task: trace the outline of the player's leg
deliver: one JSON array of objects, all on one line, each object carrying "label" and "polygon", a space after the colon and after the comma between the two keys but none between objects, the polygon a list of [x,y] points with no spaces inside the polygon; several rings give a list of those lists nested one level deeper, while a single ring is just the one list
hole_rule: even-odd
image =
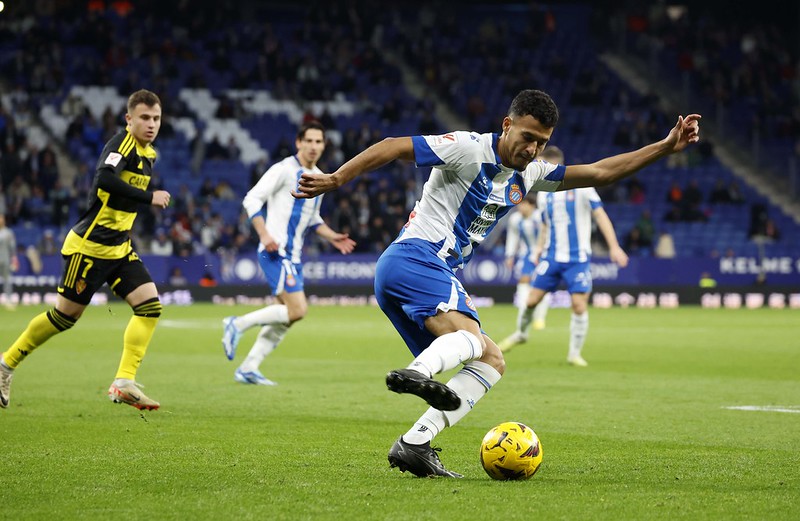
[{"label": "player's leg", "polygon": [[[387,376],[387,387],[396,392],[417,394],[432,406],[405,435],[400,436],[391,448],[388,457],[390,465],[420,476],[462,477],[443,466],[430,442],[449,423],[442,410],[454,411],[454,422],[468,412],[482,393],[476,389],[485,378],[490,386],[499,379],[503,366],[502,355],[493,343],[489,349],[481,332],[476,311],[469,296],[449,268],[434,255],[412,244],[392,244],[378,262],[375,280],[376,297],[381,308],[404,339],[416,359],[405,369],[391,371]],[[434,380],[431,375],[455,367],[460,363],[466,363],[463,369],[446,384]]]},{"label": "player's leg", "polygon": [[[302,301],[292,302],[295,306],[290,308],[286,303],[279,302],[240,316],[228,316],[223,321],[223,335],[222,342],[225,353],[229,360],[233,360],[240,340],[243,333],[254,326],[268,326],[282,325],[287,327],[292,323],[303,318],[307,310],[307,306],[303,297]],[[302,265],[294,264],[279,255],[261,251],[258,260],[267,280],[268,285],[272,288],[272,295],[278,296],[287,293],[303,292]]]},{"label": "player's leg", "polygon": [[592,286],[592,280],[589,262],[574,263],[565,270],[565,277],[572,302],[572,312],[570,326],[570,339],[567,360],[569,364],[580,367],[584,367],[588,365],[586,361],[581,354],[588,331],[589,325],[588,304]]},{"label": "player's leg", "polygon": [[289,324],[277,322],[263,325],[252,347],[247,356],[235,373],[235,379],[241,383],[247,383],[261,385],[277,385],[274,381],[267,378],[261,373],[259,368],[264,359],[276,348],[283,339],[288,331],[291,324],[303,318],[307,311],[307,301],[303,291],[285,292],[278,297],[280,305],[286,306],[290,320]]},{"label": "player's leg", "polygon": [[534,273],[534,277],[531,283],[532,288],[528,296],[527,306],[519,310],[517,321],[517,328],[514,333],[499,343],[501,350],[505,352],[509,351],[515,345],[526,342],[528,337],[528,330],[533,320],[534,309],[539,305],[544,298],[546,294],[556,289],[562,278],[560,263],[550,262],[546,260],[542,260],[538,264]]},{"label": "player's leg", "polygon": [[569,349],[567,359],[568,363],[575,366],[584,367],[589,365],[582,356],[582,351],[588,331],[589,325],[588,302],[590,293],[574,293],[571,295],[572,305],[572,312],[570,324],[570,334]]},{"label": "player's leg", "polygon": [[85,258],[79,254],[65,257],[65,264],[58,290],[58,295],[55,307],[34,317],[16,340],[0,357],[0,407],[7,407],[10,399],[10,387],[14,371],[21,362],[33,351],[55,335],[73,327],[90,301],[92,295],[103,282],[101,278],[94,277],[94,273],[90,269],[93,265],[92,259]]},{"label": "player's leg", "polygon": [[546,326],[546,317],[549,310],[552,293],[546,293],[535,307],[533,313],[533,322],[532,326],[534,330],[543,330]]},{"label": "player's leg", "polygon": [[142,410],[154,410],[159,408],[160,404],[145,395],[136,383],[136,375],[148,348],[162,312],[162,305],[159,299],[157,288],[145,266],[134,252],[128,258],[120,260],[118,269],[113,272],[108,279],[109,287],[129,304],[133,312],[123,335],[123,351],[115,378],[108,390],[109,399],[117,403],[125,403]]}]

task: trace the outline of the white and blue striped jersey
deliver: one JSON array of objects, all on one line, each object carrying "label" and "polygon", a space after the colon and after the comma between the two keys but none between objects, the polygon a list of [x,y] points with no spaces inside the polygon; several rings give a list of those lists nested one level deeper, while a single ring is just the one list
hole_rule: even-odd
[{"label": "white and blue striped jersey", "polygon": [[[267,170],[256,184],[246,195],[243,200],[243,206],[250,220],[259,215],[265,218],[267,230],[280,246],[279,252],[281,256],[289,258],[292,263],[300,263],[304,238],[307,231],[323,223],[319,210],[323,196],[310,199],[295,199],[290,192],[296,189],[300,177],[304,172],[313,173],[323,173],[317,166],[310,170],[303,167],[295,156],[290,156],[275,164]],[[259,244],[259,252],[264,249],[263,244]]]},{"label": "white and blue striped jersey", "polygon": [[595,188],[584,188],[572,189],[554,193],[539,193],[537,197],[537,207],[541,209],[548,228],[548,232],[542,256],[543,259],[556,262],[587,262],[591,255],[591,237],[592,215],[593,210],[602,207],[602,202]]},{"label": "white and blue striped jersey", "polygon": [[438,249],[437,255],[453,269],[461,268],[471,259],[474,250],[494,228],[498,220],[523,199],[528,190],[556,191],[564,177],[565,167],[535,160],[522,172],[503,166],[497,153],[498,134],[457,131],[441,135],[412,137],[416,163],[418,167],[433,166],[420,199],[416,204],[409,221],[395,242],[419,239],[433,243]]},{"label": "white and blue striped jersey", "polygon": [[505,257],[524,258],[531,260],[532,255],[539,237],[543,219],[541,210],[537,208],[526,218],[518,211],[511,214],[508,221],[505,248]]}]

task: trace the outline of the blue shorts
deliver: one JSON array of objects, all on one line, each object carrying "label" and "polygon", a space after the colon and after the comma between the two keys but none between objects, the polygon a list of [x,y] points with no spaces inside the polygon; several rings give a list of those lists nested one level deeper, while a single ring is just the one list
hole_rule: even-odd
[{"label": "blue shorts", "polygon": [[547,260],[541,260],[537,266],[535,272],[535,277],[531,282],[531,286],[548,292],[556,290],[562,280],[567,284],[567,290],[570,294],[575,293],[588,293],[592,291],[592,278],[589,262],[570,262],[564,263]]},{"label": "blue shorts", "polygon": [[533,278],[536,265],[531,261],[529,256],[525,254],[525,256],[518,258],[514,266],[514,273],[516,280],[526,276],[532,278]]},{"label": "blue shorts", "polygon": [[288,259],[275,252],[269,252],[263,250],[258,253],[259,263],[266,277],[268,283],[272,289],[272,294],[278,296],[284,292],[291,293],[300,292],[304,290],[303,272],[301,263],[293,263]]},{"label": "blue shorts", "polygon": [[444,312],[456,310],[479,322],[478,315],[472,300],[449,266],[436,255],[438,249],[437,245],[421,240],[411,240],[392,244],[386,249],[377,262],[374,285],[376,298],[379,305],[401,336],[415,357],[430,345],[436,337],[425,328],[424,323],[427,318],[435,315],[440,311]]}]

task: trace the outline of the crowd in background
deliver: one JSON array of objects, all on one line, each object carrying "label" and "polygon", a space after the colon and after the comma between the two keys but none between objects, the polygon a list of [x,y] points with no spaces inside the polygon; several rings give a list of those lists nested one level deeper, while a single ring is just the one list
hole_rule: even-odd
[{"label": "crowd in background", "polygon": [[[526,7],[514,28],[487,17],[466,39],[455,14],[440,16],[429,6],[391,13],[359,8],[359,4],[315,4],[312,9],[282,14],[297,16],[288,42],[276,29],[280,23],[248,21],[254,7],[239,12],[223,2],[206,11],[194,9],[191,2],[95,2],[70,8],[48,1],[37,2],[37,14],[0,22],[0,36],[20,42],[27,49],[2,62],[6,103],[0,106],[0,212],[7,215],[9,225],[25,223],[43,228],[41,253],[56,253],[63,229],[84,210],[94,174],[93,158],[123,123],[124,106],[95,118],[81,99],[66,94],[65,84],[117,84],[122,96],[146,84],[162,97],[165,119],[159,140],[170,140],[176,132],[169,119],[196,116],[177,95],[178,87],[265,88],[276,98],[300,102],[331,99],[341,92],[377,122],[341,129],[341,142],[329,141],[320,167],[328,172],[384,136],[386,125],[410,118],[416,122],[412,133],[434,133],[446,130],[434,117],[434,97],[463,113],[470,127],[495,132],[503,114],[484,97],[471,92],[458,58],[467,54],[483,64],[481,74],[496,79],[503,104],[522,88],[537,88],[539,75],[577,78],[566,105],[591,108],[605,104],[602,94],[611,82],[603,68],[593,65],[574,72],[557,48],[549,52],[540,70],[519,71],[501,58],[509,31],[534,50],[543,36],[557,31],[560,22],[548,8],[534,4]],[[800,136],[800,106],[797,102],[797,72],[781,32],[767,26],[724,26],[701,19],[651,16],[647,19],[665,47],[675,49],[682,67],[694,71],[707,95],[717,100],[744,99],[777,125],[774,132],[794,138]],[[219,250],[240,251],[256,248],[256,239],[245,215],[226,220],[215,207],[222,200],[237,205],[243,196],[224,180],[205,179],[197,192],[185,187],[173,195],[174,205],[163,212],[143,207],[135,229],[139,250],[161,255],[188,255]],[[351,234],[360,252],[381,252],[404,225],[425,179],[413,165],[398,163],[326,197],[322,213],[333,228]],[[651,254],[663,233],[657,230],[659,222],[707,221],[703,203],[746,205],[739,183],[720,180],[711,193],[702,193],[696,185],[672,186],[667,194],[652,194],[635,180],[601,193],[606,201],[643,206],[642,217],[633,228],[619,231],[631,253]],[[614,122],[613,145],[629,148],[660,139],[666,120],[654,93],[632,99],[621,89],[611,100]],[[42,103],[58,100],[60,114],[70,120],[63,142],[37,145],[26,136]],[[400,90],[401,76],[382,51],[396,38],[394,22],[411,22],[398,58],[418,69],[426,94],[418,99]],[[241,151],[234,140],[203,140],[200,132],[191,143],[193,171],[201,176],[204,161],[239,160]],[[271,163],[293,153],[293,135],[283,135],[251,169],[251,186]],[[754,209],[749,233],[779,240],[780,233],[765,208]],[[250,118],[239,102],[222,95],[216,118]],[[78,174],[68,181],[60,173],[55,152],[59,146],[76,162]],[[65,47],[102,48],[102,60],[65,55]],[[308,111],[304,117],[321,120],[329,129],[337,129],[337,119],[326,112]],[[647,204],[665,197],[672,205],[666,214],[651,216]],[[135,13],[138,18],[130,33],[118,34],[116,23]],[[248,66],[237,66],[230,57],[250,53],[258,58]],[[170,173],[157,168],[150,187],[157,188]],[[714,154],[711,144],[705,144],[696,152],[704,159]],[[153,78],[145,83],[137,65],[144,62]],[[579,122],[567,122],[570,136],[583,132]],[[379,101],[370,94],[375,87],[391,93]],[[327,248],[323,243],[308,241],[311,252]],[[193,64],[185,75],[178,62]],[[592,26],[601,34],[601,24],[593,17]],[[208,35],[199,44],[192,40],[197,35]],[[441,43],[460,41],[460,48]]]}]

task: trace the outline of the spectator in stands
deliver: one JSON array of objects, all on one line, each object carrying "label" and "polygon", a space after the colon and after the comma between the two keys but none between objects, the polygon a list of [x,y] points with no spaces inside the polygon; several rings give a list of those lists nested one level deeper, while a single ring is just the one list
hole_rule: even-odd
[{"label": "spectator in stands", "polygon": [[63,185],[61,180],[57,179],[48,196],[51,205],[52,213],[50,224],[59,226],[68,221],[73,199],[73,195],[70,189]]},{"label": "spectator in stands", "polygon": [[659,237],[654,250],[654,256],[658,258],[669,259],[675,258],[676,252],[673,238],[671,234],[665,231],[659,234]]},{"label": "spectator in stands", "polygon": [[6,225],[6,218],[4,214],[0,213],[0,276],[3,280],[3,295],[4,305],[6,308],[13,309],[12,295],[13,291],[13,286],[12,273],[16,271],[18,267],[17,250],[16,238],[13,230]]},{"label": "spectator in stands", "polygon": [[105,145],[98,161],[90,207],[68,233],[61,251],[65,261],[55,307],[33,318],[22,333],[3,354],[0,360],[0,407],[8,407],[11,383],[16,367],[38,347],[54,336],[74,326],[97,291],[106,283],[111,285],[114,293],[127,301],[133,312],[123,336],[123,352],[116,376],[109,388],[108,395],[112,401],[131,405],[139,409],[159,409],[159,403],[147,397],[135,383],[135,378],[161,313],[161,305],[156,287],[148,271],[133,249],[130,235],[141,203],[163,208],[169,205],[170,193],[160,190],[148,191],[157,154],[152,144],[158,134],[162,115],[160,99],[152,92],[141,89],[130,96],[127,103],[126,126]]},{"label": "spectator in stands", "polygon": [[624,248],[627,253],[632,256],[638,256],[643,255],[646,248],[641,238],[641,233],[637,227],[633,227],[626,236],[624,242]]},{"label": "spectator in stands", "polygon": [[643,184],[639,180],[634,177],[627,183],[628,193],[628,201],[632,204],[641,204],[645,202],[646,196],[645,190]]},{"label": "spectator in stands", "polygon": [[176,287],[184,287],[188,286],[188,280],[185,276],[180,266],[176,266],[171,269],[168,279],[169,285]]},{"label": "spectator in stands", "polygon": [[722,179],[716,179],[714,187],[709,198],[709,203],[714,204],[723,204],[732,202],[728,187],[727,187]]},{"label": "spectator in stands", "polygon": [[745,202],[745,198],[741,191],[740,184],[734,180],[729,185],[728,190],[729,194],[730,202],[734,204],[741,204]]},{"label": "spectator in stands", "polygon": [[223,346],[228,359],[233,361],[242,333],[251,327],[260,326],[259,334],[247,357],[234,372],[234,379],[239,383],[259,385],[276,385],[260,372],[259,368],[265,357],[277,347],[292,325],[303,318],[308,310],[304,289],[301,257],[305,233],[311,230],[330,243],[343,254],[351,253],[356,243],[346,234],[338,233],[324,223],[319,212],[321,200],[300,200],[292,198],[291,191],[296,188],[298,173],[323,173],[316,166],[325,149],[325,128],[316,121],[302,124],[297,133],[295,143],[297,153],[275,164],[264,173],[261,179],[245,196],[242,204],[259,239],[258,259],[277,303],[241,316],[226,317],[223,321]]},{"label": "spectator in stands", "polygon": [[206,271],[200,279],[199,282],[199,286],[204,287],[215,287],[218,285],[216,280],[212,273]]},{"label": "spectator in stands", "polygon": [[652,220],[650,209],[644,209],[641,214],[634,227],[638,229],[640,238],[641,245],[646,248],[652,247],[655,234],[655,226]]},{"label": "spectator in stands", "polygon": [[42,235],[42,239],[39,241],[38,248],[39,251],[42,256],[58,255],[60,251],[60,245],[57,241],[53,229],[49,228],[45,228]]},{"label": "spectator in stands", "polygon": [[163,256],[171,256],[174,250],[173,243],[167,235],[165,230],[162,228],[158,228],[150,243],[150,252],[152,255]]},{"label": "spectator in stands", "polygon": [[205,160],[223,160],[230,159],[228,150],[219,140],[219,135],[214,135],[211,141],[205,146]]},{"label": "spectator in stands", "polygon": [[674,205],[681,206],[682,202],[683,193],[678,182],[677,181],[673,181],[668,192],[666,197],[666,201]]},{"label": "spectator in stands", "polygon": [[699,287],[704,288],[713,288],[717,286],[717,281],[707,272],[703,272],[700,277],[699,283]]},{"label": "spectator in stands", "polygon": [[689,182],[683,191],[682,202],[687,208],[695,207],[699,207],[704,199],[697,180],[693,178]]}]

